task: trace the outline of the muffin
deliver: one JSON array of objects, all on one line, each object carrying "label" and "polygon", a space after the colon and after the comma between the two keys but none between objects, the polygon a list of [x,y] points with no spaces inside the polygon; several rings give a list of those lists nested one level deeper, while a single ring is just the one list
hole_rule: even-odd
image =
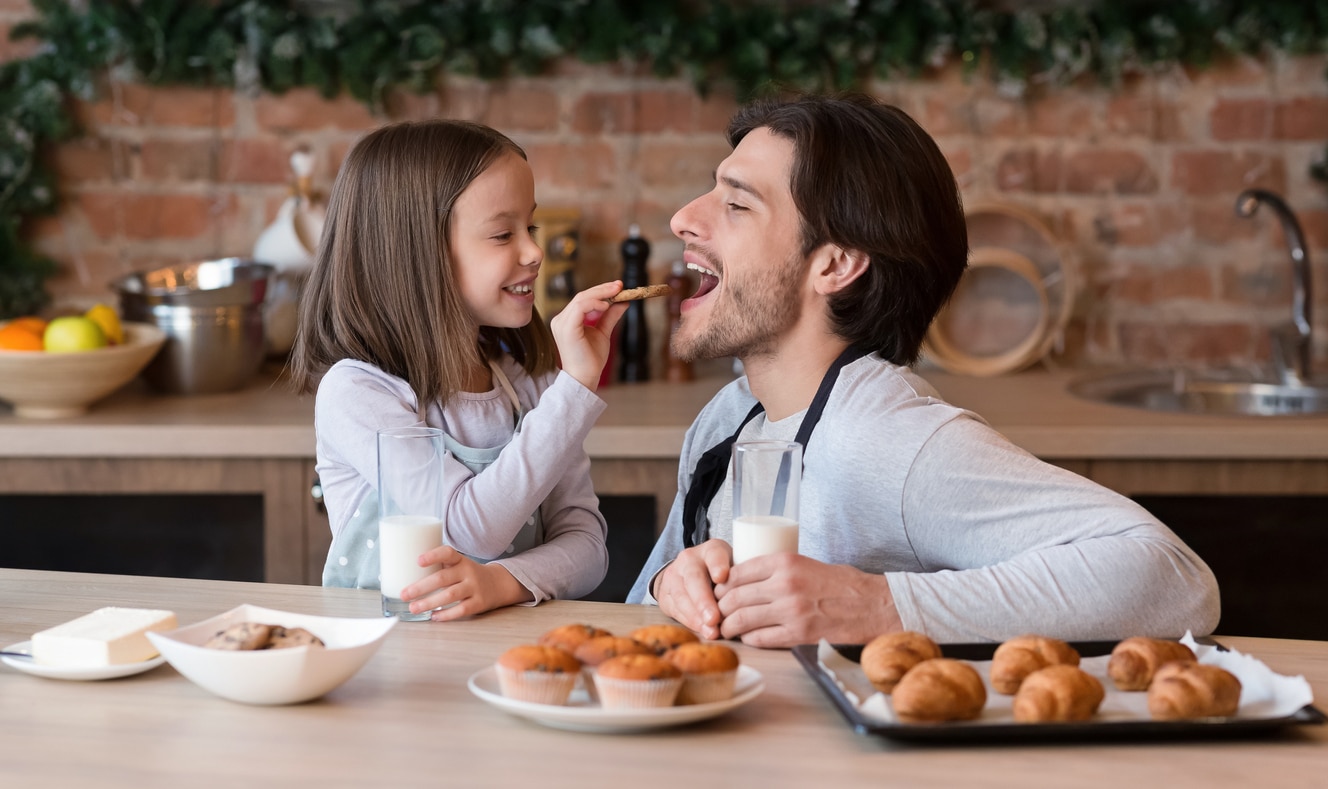
[{"label": "muffin", "polygon": [[721,701],[731,698],[733,694],[740,662],[737,653],[726,645],[715,643],[684,643],[667,652],[664,657],[683,673],[683,683],[676,702],[680,704],[700,704]]},{"label": "muffin", "polygon": [[598,698],[594,685],[594,674],[597,667],[608,659],[626,654],[642,654],[649,655],[653,653],[647,646],[631,638],[607,635],[592,638],[579,645],[573,655],[582,663],[582,678],[588,694],[594,701]]},{"label": "muffin", "polygon": [[572,655],[559,647],[540,645],[521,645],[508,650],[499,657],[495,667],[503,696],[518,700],[551,705],[565,705],[580,674],[580,662]]},{"label": "muffin", "polygon": [[595,683],[601,706],[606,709],[634,709],[668,707],[674,705],[683,681],[682,672],[668,660],[654,655],[620,655],[609,659],[600,664],[596,670]]},{"label": "muffin", "polygon": [[673,624],[661,624],[641,627],[631,632],[630,637],[644,644],[658,655],[662,655],[679,644],[699,642],[699,637],[685,627]]},{"label": "muffin", "polygon": [[537,641],[538,645],[558,647],[573,655],[579,645],[592,638],[612,635],[608,631],[586,624],[577,623],[560,626],[541,635]]}]

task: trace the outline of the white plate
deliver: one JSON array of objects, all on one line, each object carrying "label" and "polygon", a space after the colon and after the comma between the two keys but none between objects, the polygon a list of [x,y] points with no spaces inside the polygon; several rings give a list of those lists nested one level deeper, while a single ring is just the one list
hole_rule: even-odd
[{"label": "white plate", "polygon": [[610,733],[629,732],[676,726],[716,717],[749,702],[764,690],[763,675],[749,667],[740,665],[733,698],[724,701],[701,704],[648,709],[604,709],[590,700],[584,689],[574,690],[566,706],[549,705],[510,699],[502,695],[495,669],[491,666],[471,675],[467,685],[476,696],[503,710],[550,727],[575,731]]},{"label": "white plate", "polygon": [[[142,673],[161,665],[165,662],[165,658],[159,655],[153,658],[136,663],[81,668],[77,667],[63,667],[38,664],[30,659],[0,656],[0,660],[12,668],[30,674],[46,678],[70,680],[100,680],[124,677]],[[3,651],[31,653],[31,641],[24,641],[5,647]]]}]

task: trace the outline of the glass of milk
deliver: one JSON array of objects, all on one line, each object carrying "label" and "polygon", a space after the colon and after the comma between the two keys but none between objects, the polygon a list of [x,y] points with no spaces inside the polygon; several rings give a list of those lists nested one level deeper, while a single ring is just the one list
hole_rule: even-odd
[{"label": "glass of milk", "polygon": [[802,462],[802,446],[796,442],[774,441],[736,442],[733,457],[733,562],[737,564],[756,556],[782,552],[798,553],[798,512]]},{"label": "glass of milk", "polygon": [[380,579],[383,616],[395,616],[404,621],[424,621],[430,618],[431,611],[411,613],[408,602],[401,599],[403,588],[437,571],[441,565],[420,566],[417,559],[420,555],[442,544],[445,513],[444,488],[444,471],[448,454],[441,429],[427,427],[382,428],[377,435]]}]

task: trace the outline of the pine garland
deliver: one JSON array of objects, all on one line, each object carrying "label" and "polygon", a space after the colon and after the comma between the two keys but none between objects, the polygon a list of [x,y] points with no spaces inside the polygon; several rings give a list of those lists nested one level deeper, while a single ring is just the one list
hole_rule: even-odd
[{"label": "pine garland", "polygon": [[[1129,73],[1179,64],[1201,66],[1234,54],[1265,55],[1270,49],[1298,55],[1328,51],[1328,0],[1111,0],[1009,9],[978,0],[900,0],[673,2],[669,0],[364,0],[341,14],[313,0],[81,0],[33,0],[37,18],[14,28],[11,38],[41,41],[37,54],[0,67],[0,318],[36,311],[47,301],[42,284],[55,267],[23,242],[20,231],[27,218],[57,210],[54,176],[40,158],[43,147],[76,134],[66,109],[67,97],[95,98],[97,79],[105,74],[153,85],[216,85],[276,93],[308,85],[330,97],[344,91],[379,110],[389,89],[430,91],[441,72],[497,79],[510,74],[537,74],[558,58],[573,57],[588,63],[622,61],[647,63],[661,77],[684,75],[702,92],[724,80],[746,97],[771,84],[813,90],[853,88],[873,78],[911,76],[957,59],[970,71],[987,61],[1000,88],[1014,96],[1039,83],[1061,84],[1085,75],[1113,84]],[[1323,162],[1314,173],[1328,181]]]}]

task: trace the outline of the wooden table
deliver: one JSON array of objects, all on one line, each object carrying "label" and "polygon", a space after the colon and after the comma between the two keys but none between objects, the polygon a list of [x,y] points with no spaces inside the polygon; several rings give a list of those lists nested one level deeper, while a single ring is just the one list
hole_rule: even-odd
[{"label": "wooden table", "polygon": [[[788,652],[737,647],[744,662],[764,674],[767,689],[759,698],[721,718],[683,728],[633,734],[585,734],[549,729],[497,710],[470,694],[465,680],[510,645],[528,641],[558,624],[587,621],[620,632],[666,619],[653,607],[557,601],[534,608],[508,608],[463,623],[399,623],[374,658],[351,680],[316,703],[282,707],[252,707],[222,700],[188,682],[167,665],[135,677],[98,682],[43,680],[0,666],[0,785],[8,787],[272,786],[511,787],[754,787],[1009,786],[1313,786],[1328,776],[1328,726],[1303,726],[1263,739],[1209,742],[936,747],[906,746],[854,734]],[[246,603],[321,615],[376,616],[378,593],[302,586],[62,573],[0,569],[0,646],[26,640],[32,633],[104,605],[171,608],[185,625]],[[1222,642],[1260,657],[1281,674],[1305,674],[1320,701],[1328,699],[1328,643],[1223,637]]]}]

